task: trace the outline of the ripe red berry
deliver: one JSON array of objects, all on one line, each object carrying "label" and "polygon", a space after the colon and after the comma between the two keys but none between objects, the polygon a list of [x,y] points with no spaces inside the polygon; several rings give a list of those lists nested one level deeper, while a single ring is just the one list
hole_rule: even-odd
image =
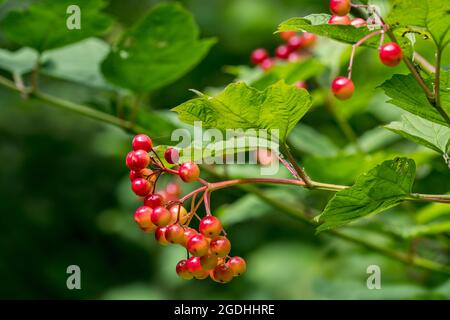
[{"label": "ripe red berry", "polygon": [[185,182],[189,183],[197,180],[200,175],[200,170],[198,166],[193,162],[186,162],[179,166],[178,172],[181,179]]},{"label": "ripe red berry", "polygon": [[270,58],[266,58],[262,63],[261,61],[260,67],[265,71],[266,71],[272,68],[274,64],[274,63],[273,59]]},{"label": "ripe red berry", "polygon": [[246,263],[244,259],[240,257],[236,256],[230,258],[227,263],[230,268],[232,269],[234,276],[239,276],[243,274],[246,270]]},{"label": "ripe red berry", "polygon": [[195,230],[191,228],[185,228],[184,231],[184,235],[183,240],[181,244],[185,247],[187,248],[188,242],[192,237],[198,234],[199,233]]},{"label": "ripe red berry", "polygon": [[307,87],[306,82],[304,81],[299,81],[295,83],[295,86],[300,89],[306,89]]},{"label": "ripe red berry", "polygon": [[151,190],[151,185],[146,179],[142,178],[136,178],[138,179],[134,179],[131,184],[131,188],[134,193],[139,196],[146,196]]},{"label": "ripe red berry", "polygon": [[333,16],[329,19],[328,24],[333,25],[350,25],[351,23],[351,21],[349,17],[347,16]]},{"label": "ripe red berry", "polygon": [[254,50],[251,55],[251,59],[252,63],[256,65],[260,64],[265,60],[268,58],[268,54],[267,50],[262,48],[257,48],[259,49]]},{"label": "ripe red berry", "polygon": [[132,146],[133,150],[143,150],[147,152],[149,152],[152,148],[153,144],[152,141],[147,135],[143,134],[139,134],[134,137],[132,141]]},{"label": "ripe red berry", "polygon": [[179,153],[177,149],[173,148],[169,148],[165,151],[164,156],[165,160],[170,164],[174,164],[178,163],[179,159]]},{"label": "ripe red berry", "polygon": [[176,198],[180,196],[182,190],[179,184],[174,182],[171,182],[166,185],[165,190],[168,196]]},{"label": "ripe red berry", "polygon": [[401,61],[403,57],[403,53],[401,47],[396,43],[391,42],[384,45],[380,48],[379,55],[380,59],[384,65],[392,67],[397,66]]},{"label": "ripe red berry", "polygon": [[204,270],[211,270],[215,268],[218,263],[218,258],[214,255],[209,253],[201,257],[201,263]]},{"label": "ripe red berry", "polygon": [[130,170],[130,171],[129,175],[130,181],[132,181],[137,178],[141,177],[140,172],[141,171]]},{"label": "ripe red berry", "polygon": [[208,240],[201,234],[196,234],[189,239],[187,243],[187,248],[189,252],[195,256],[200,257],[205,255],[208,253],[208,249],[209,245]]},{"label": "ripe red berry", "polygon": [[226,264],[218,264],[214,269],[212,273],[213,279],[214,280],[221,283],[226,283],[232,280],[234,276],[234,274],[231,268]]},{"label": "ripe red berry", "polygon": [[340,100],[345,100],[350,98],[353,94],[355,89],[352,80],[345,77],[337,77],[332,83],[332,91],[336,97]]},{"label": "ripe red berry", "polygon": [[340,16],[344,16],[348,14],[350,12],[351,6],[351,1],[349,0],[330,0],[330,9],[334,16],[335,15]]},{"label": "ripe red berry", "polygon": [[172,218],[171,219],[172,223],[174,223],[178,221],[178,223],[182,224],[186,223],[186,222],[189,217],[189,215],[187,211],[183,206],[179,205],[172,205],[169,210],[171,214]]},{"label": "ripe red berry", "polygon": [[143,169],[148,166],[150,162],[150,158],[147,152],[143,150],[137,150],[127,154],[126,161],[126,163],[129,169],[136,171],[141,171],[139,170]]},{"label": "ripe red berry", "polygon": [[222,229],[222,225],[220,220],[217,218],[213,216],[207,216],[202,219],[201,220],[199,224],[199,230],[204,236],[212,238],[217,236],[221,233]]},{"label": "ripe red berry", "polygon": [[351,25],[357,28],[359,28],[359,27],[367,25],[367,24],[366,20],[365,20],[361,18],[355,18],[351,20]]},{"label": "ripe red berry", "polygon": [[279,35],[282,39],[286,41],[290,39],[292,37],[296,35],[296,32],[294,31],[282,31],[284,32],[280,32]]},{"label": "ripe red berry", "polygon": [[145,205],[151,208],[155,208],[163,205],[163,198],[158,194],[151,194],[147,196],[146,196],[144,200],[144,205]]},{"label": "ripe red berry", "polygon": [[156,227],[152,222],[151,220],[151,216],[152,210],[150,207],[146,206],[141,206],[136,209],[134,216],[134,219],[141,229],[148,231],[152,231],[157,228]]},{"label": "ripe red berry", "polygon": [[276,48],[275,56],[281,59],[285,60],[288,59],[289,55],[291,52],[292,51],[288,48],[289,47],[285,45],[281,45]]},{"label": "ripe red berry", "polygon": [[201,276],[204,272],[203,268],[201,264],[200,257],[197,257],[193,256],[195,257],[190,257],[187,261],[186,265],[186,269],[194,276]]},{"label": "ripe red berry", "polygon": [[165,234],[167,227],[157,227],[155,231],[155,240],[161,244],[162,245],[168,245],[169,243],[165,237]]},{"label": "ripe red berry", "polygon": [[218,257],[224,257],[228,255],[231,249],[231,244],[229,240],[225,237],[223,236],[219,236],[215,238],[210,242],[210,249],[211,253]]},{"label": "ripe red berry", "polygon": [[296,35],[288,39],[287,45],[290,51],[291,52],[292,52],[299,49],[302,46],[303,42],[302,37],[297,35]]},{"label": "ripe red berry", "polygon": [[168,226],[165,232],[165,237],[167,241],[173,244],[180,244],[183,242],[184,236],[184,228],[178,224],[173,224],[169,226]]},{"label": "ripe red berry", "polygon": [[176,273],[179,274],[177,275],[183,279],[188,280],[189,280],[193,278],[193,275],[188,271],[187,266],[187,260],[182,260],[178,262],[176,266]]},{"label": "ripe red berry", "polygon": [[304,32],[301,37],[302,44],[300,45],[303,47],[307,48],[312,46],[316,43],[317,39],[316,35],[314,33]]},{"label": "ripe red berry", "polygon": [[169,211],[165,208],[161,206],[153,209],[151,216],[151,219],[154,224],[160,227],[163,227],[168,225],[171,219],[171,215]]}]

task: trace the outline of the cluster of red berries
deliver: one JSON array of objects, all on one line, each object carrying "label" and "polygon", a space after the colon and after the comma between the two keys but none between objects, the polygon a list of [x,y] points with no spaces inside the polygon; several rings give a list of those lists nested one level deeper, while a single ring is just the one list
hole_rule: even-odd
[{"label": "cluster of red berries", "polygon": [[[188,256],[187,260],[181,260],[176,266],[176,272],[182,279],[204,279],[209,277],[218,282],[225,283],[244,273],[246,269],[246,261],[240,257],[230,257],[231,244],[226,235],[219,219],[209,214],[201,219],[196,212],[198,206],[191,207],[191,212],[187,211],[179,197],[181,193],[180,186],[173,182],[168,184],[163,191],[155,193],[156,182],[161,174],[168,173],[180,177],[182,181],[189,183],[199,180],[200,170],[196,163],[186,162],[178,165],[179,155],[176,148],[168,148],[164,154],[165,160],[170,164],[176,165],[176,170],[165,167],[163,163],[154,150],[152,141],[148,136],[141,134],[134,137],[132,143],[133,150],[126,155],[126,165],[130,170],[131,190],[142,199],[143,205],[136,209],[134,218],[139,227],[145,232],[150,233],[154,232],[156,241],[162,245],[177,244],[186,248]],[[188,227],[194,216],[200,220],[198,230]]]},{"label": "cluster of red berries", "polygon": [[[264,71],[268,70],[279,61],[295,62],[309,57],[311,54],[310,48],[316,43],[316,36],[311,33],[305,32],[301,34],[292,31],[280,32],[280,37],[286,42],[275,49],[275,57],[270,57],[268,51],[263,48],[259,48],[253,51],[251,55],[251,62],[255,65],[259,65]],[[299,84],[296,86],[304,87]]]},{"label": "cluster of red berries", "polygon": [[[329,24],[352,25],[355,27],[360,27],[368,25],[366,20],[360,18],[350,19],[348,15],[352,6],[351,0],[330,0],[330,9],[333,15],[328,22]],[[401,48],[397,43],[391,42],[380,46],[379,51],[379,57],[382,63],[387,66],[393,67],[399,64],[404,56]],[[337,99],[344,100],[348,99],[353,95],[355,88],[353,83],[350,77],[339,76],[332,82],[331,89]]]}]

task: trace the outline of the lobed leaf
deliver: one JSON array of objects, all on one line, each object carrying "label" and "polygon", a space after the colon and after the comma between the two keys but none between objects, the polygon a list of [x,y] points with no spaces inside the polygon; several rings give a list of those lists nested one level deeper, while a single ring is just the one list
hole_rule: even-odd
[{"label": "lobed leaf", "polygon": [[197,121],[201,121],[204,128],[216,128],[220,130],[233,129],[266,129],[270,132],[275,134],[274,129],[279,130],[278,139],[284,142],[290,132],[309,109],[311,105],[311,98],[309,94],[306,90],[297,88],[280,81],[262,91],[260,91],[241,82],[228,85],[220,94],[214,97],[203,96],[188,101],[171,110],[179,113],[179,117],[184,123],[193,124]]},{"label": "lobed leaf", "polygon": [[191,14],[179,4],[164,3],[155,6],[147,14],[122,36],[119,42],[102,63],[102,72],[108,80],[117,85],[131,90],[138,93],[154,90],[162,87],[178,79],[190,70],[204,58],[215,41],[214,39],[199,39],[199,30]]},{"label": "lobed leaf", "polygon": [[339,192],[332,198],[319,218],[323,223],[317,228],[317,232],[338,227],[354,221],[359,218],[380,212],[387,209],[395,206],[409,197],[413,183],[415,174],[415,164],[413,160],[405,158],[397,158],[395,159],[386,161],[358,177],[354,185],[349,188]]}]

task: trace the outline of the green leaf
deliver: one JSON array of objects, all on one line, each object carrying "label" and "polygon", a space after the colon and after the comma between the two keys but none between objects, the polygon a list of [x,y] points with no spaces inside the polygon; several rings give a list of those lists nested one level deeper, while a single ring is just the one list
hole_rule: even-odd
[{"label": "green leaf", "polygon": [[76,3],[80,8],[81,12],[81,29],[68,30],[66,22],[70,15],[66,13],[67,8],[75,3],[71,0],[43,0],[38,2],[34,3],[24,10],[16,11],[11,11],[0,23],[1,30],[13,41],[23,46],[31,47],[41,52],[50,49],[59,47],[82,40],[105,32],[111,24],[112,20],[100,10],[105,6],[104,0],[77,0]]},{"label": "green leaf", "polygon": [[440,101],[441,105],[446,112],[446,113],[450,115],[450,71],[441,71],[440,86]]},{"label": "green leaf", "polygon": [[324,222],[317,229],[318,232],[344,225],[364,216],[371,214],[375,214],[387,209],[395,206],[407,198],[410,194],[415,174],[415,164],[413,160],[405,158],[395,158],[397,159],[385,161],[368,172],[360,176],[352,187],[336,193],[327,205],[324,211],[318,218]]},{"label": "green leaf", "polygon": [[103,62],[102,67],[102,72],[108,80],[117,85],[131,90],[140,93],[157,89],[175,81],[189,71],[204,58],[215,41],[214,39],[199,40],[199,30],[191,14],[178,4],[170,4],[166,3],[155,6],[139,21],[128,31],[124,34],[118,44]]},{"label": "green leaf", "polygon": [[429,222],[432,221],[440,219],[447,219],[448,221],[450,215],[450,211],[448,208],[448,204],[442,203],[431,203],[418,211],[416,216],[415,219],[419,224],[424,224]]},{"label": "green leaf", "polygon": [[[344,43],[353,44],[365,36],[372,32],[367,28],[364,27],[358,28],[346,25],[329,25],[328,22],[331,16],[327,14],[312,14],[302,18],[292,18],[281,23],[278,27],[278,32],[289,31],[304,31],[327,37]],[[378,41],[379,37],[375,37],[365,42],[366,45],[371,45],[375,46]]]},{"label": "green leaf", "polygon": [[407,227],[396,230],[403,238],[414,238],[419,236],[439,234],[443,233],[450,232],[450,221],[444,221],[440,222],[422,225],[414,226]]},{"label": "green leaf", "polygon": [[297,123],[309,109],[311,105],[311,98],[306,90],[297,88],[281,81],[261,91],[253,88],[241,82],[228,85],[220,94],[214,97],[203,96],[188,101],[171,110],[178,113],[181,120],[186,123],[193,124],[197,121],[201,121],[204,128],[216,128],[220,130],[233,129],[266,129],[272,133],[277,133],[272,130],[279,130],[278,137],[283,143],[286,140],[287,136]]},{"label": "green leaf", "polygon": [[450,41],[450,29],[449,25],[450,17],[450,1],[434,0],[423,0],[419,1],[415,0],[395,0],[393,4],[392,10],[387,18],[387,22],[392,25],[398,25],[422,27],[428,30],[435,42],[440,48],[444,48]]},{"label": "green leaf", "polygon": [[442,126],[416,116],[410,115],[403,115],[400,122],[393,122],[386,126],[385,128],[419,144],[421,144],[444,155],[447,151],[447,146],[450,140],[450,130],[448,127]]},{"label": "green leaf", "polygon": [[21,75],[25,74],[31,71],[34,67],[36,63],[38,56],[37,52],[30,48],[22,48],[14,52],[8,51],[9,50],[0,49],[0,68],[8,71],[14,74]]},{"label": "green leaf", "polygon": [[448,126],[445,120],[431,105],[428,101],[422,89],[415,80],[412,75],[402,75],[396,74],[390,79],[386,81],[380,86],[384,91],[387,96],[392,99],[387,101],[411,113],[433,122]]},{"label": "green leaf", "polygon": [[89,38],[77,43],[61,48],[52,50],[45,52],[42,58],[44,65],[42,72],[47,75],[54,77],[79,83],[89,86],[105,89],[114,89],[114,87],[106,81],[100,71],[100,63],[109,52],[109,44],[98,38]]}]

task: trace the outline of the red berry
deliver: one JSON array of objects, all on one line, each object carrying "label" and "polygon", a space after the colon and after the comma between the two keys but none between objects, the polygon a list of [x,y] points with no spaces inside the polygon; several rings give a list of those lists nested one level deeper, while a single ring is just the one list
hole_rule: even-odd
[{"label": "red berry", "polygon": [[302,47],[310,47],[314,45],[317,39],[316,35],[312,33],[304,32],[301,37],[302,45]]},{"label": "red berry", "polygon": [[333,25],[350,25],[351,23],[351,21],[349,17],[347,16],[333,16],[329,19],[328,24]]},{"label": "red berry", "polygon": [[350,12],[351,6],[351,1],[349,0],[330,0],[330,6],[329,4],[330,9],[334,16],[335,15],[340,16],[344,16],[348,14]]},{"label": "red berry", "polygon": [[187,260],[180,260],[176,266],[176,273],[179,274],[177,275],[183,279],[188,280],[189,280],[193,278],[193,275],[188,271],[187,266]]},{"label": "red berry", "polygon": [[294,31],[283,31],[285,32],[280,32],[279,35],[283,40],[287,41],[291,38],[296,35],[296,32]]},{"label": "red berry", "polygon": [[201,263],[204,270],[211,270],[215,268],[218,263],[218,258],[214,255],[209,253],[201,257]]},{"label": "red berry", "polygon": [[302,38],[301,36],[295,35],[288,40],[287,45],[290,51],[291,52],[292,52],[300,48],[301,47],[303,43]]},{"label": "red berry", "polygon": [[203,274],[204,272],[203,268],[201,264],[200,258],[193,256],[195,257],[190,257],[187,261],[186,265],[186,269],[194,276],[199,276]]},{"label": "red berry", "polygon": [[289,47],[285,45],[281,45],[276,48],[276,52],[275,53],[277,57],[284,60],[288,59],[289,55],[291,52],[292,51],[288,48]]},{"label": "red berry", "polygon": [[212,238],[217,236],[221,233],[222,229],[222,225],[219,219],[213,216],[207,216],[202,219],[201,220],[199,224],[199,231],[205,236]]},{"label": "red berry", "polygon": [[144,200],[144,205],[145,205],[151,208],[155,208],[161,206],[163,203],[163,198],[158,194],[151,194],[147,196],[146,196]]},{"label": "red berry", "polygon": [[146,196],[151,190],[151,185],[146,179],[142,178],[138,178],[133,180],[131,186],[132,190],[136,195],[141,196]]},{"label": "red berry", "polygon": [[295,86],[300,89],[306,89],[307,87],[306,82],[302,81],[299,81],[295,83]]},{"label": "red berry", "polygon": [[265,71],[266,71],[272,68],[274,64],[274,63],[273,59],[269,58],[265,59],[262,63],[261,61],[260,67]]},{"label": "red berry", "polygon": [[173,148],[169,148],[165,151],[164,156],[165,160],[170,164],[174,164],[178,163],[179,159],[179,153],[177,149]]},{"label": "red berry", "polygon": [[361,18],[356,18],[351,20],[351,25],[357,28],[359,28],[359,27],[367,25],[367,24],[366,20],[365,20]]},{"label": "red berry", "polygon": [[333,81],[332,86],[332,91],[336,97],[340,100],[344,100],[348,99],[353,95],[354,91],[354,85],[351,79],[349,79],[345,77],[338,77]]},{"label": "red berry", "polygon": [[156,241],[160,243],[162,245],[168,245],[169,243],[165,237],[165,234],[167,227],[157,227],[155,231],[155,237]]},{"label": "red berry", "polygon": [[178,172],[181,179],[185,182],[189,183],[197,180],[200,174],[200,170],[196,163],[190,162],[186,162],[179,166]]},{"label": "red berry", "polygon": [[214,269],[212,273],[213,279],[214,280],[221,283],[226,283],[232,280],[234,276],[233,270],[226,264],[218,264]]},{"label": "red berry", "polygon": [[143,150],[137,150],[127,154],[126,161],[126,163],[129,169],[136,171],[141,171],[139,170],[143,169],[148,166],[150,162],[150,158],[147,152]]},{"label": "red berry", "polygon": [[130,181],[132,181],[136,179],[137,178],[141,177],[140,172],[140,171],[131,170],[129,174]]},{"label": "red berry", "polygon": [[227,263],[230,268],[232,269],[234,276],[239,276],[243,274],[246,270],[246,263],[244,259],[240,257],[236,256],[230,258]]},{"label": "red berry", "polygon": [[189,215],[187,211],[183,206],[179,205],[172,205],[169,210],[171,214],[172,217],[171,220],[174,223],[178,221],[178,223],[182,224],[186,223],[187,219],[188,219]]},{"label": "red berry", "polygon": [[189,239],[187,243],[187,248],[189,252],[195,256],[199,257],[203,256],[208,253],[208,248],[209,244],[207,239],[202,235],[200,234],[196,234]]},{"label": "red berry", "polygon": [[161,206],[153,209],[151,216],[151,219],[154,224],[160,227],[163,227],[168,225],[171,219],[171,215],[169,211],[165,208]]},{"label": "red berry", "polygon": [[183,240],[181,244],[185,247],[187,248],[188,242],[192,237],[198,234],[199,233],[195,230],[191,228],[185,228],[184,231],[184,235]]},{"label": "red berry", "polygon": [[204,270],[203,272],[195,275],[195,278],[199,280],[201,280],[205,279],[210,275],[210,271],[208,270]]},{"label": "red berry", "polygon": [[153,143],[152,145],[152,141],[147,135],[143,134],[139,134],[134,137],[132,141],[132,146],[133,150],[143,150],[147,152],[148,152],[152,149]]},{"label": "red berry", "polygon": [[167,241],[173,244],[180,244],[183,242],[184,236],[184,228],[178,224],[173,224],[169,226],[168,226],[165,232],[165,237]]},{"label": "red berry", "polygon": [[181,192],[181,188],[178,184],[174,182],[169,182],[165,188],[165,190],[166,192],[169,197],[174,197],[176,198],[180,196]]},{"label": "red berry", "polygon": [[403,57],[403,53],[401,47],[397,44],[392,42],[386,44],[381,47],[379,52],[379,56],[383,64],[387,66],[393,67],[398,65],[401,61]]},{"label": "red berry", "polygon": [[218,257],[224,257],[228,255],[231,249],[231,244],[229,240],[225,237],[224,236],[220,236],[215,238],[210,242],[210,247],[211,253],[217,256]]},{"label": "red berry", "polygon": [[149,229],[153,230],[157,227],[152,223],[151,218],[152,209],[150,207],[146,206],[141,206],[135,210],[134,219],[141,229],[145,230],[150,231]]},{"label": "red berry", "polygon": [[257,48],[259,49],[254,50],[251,55],[251,59],[252,63],[256,65],[261,64],[264,60],[268,58],[268,54],[267,50],[262,48]]}]

